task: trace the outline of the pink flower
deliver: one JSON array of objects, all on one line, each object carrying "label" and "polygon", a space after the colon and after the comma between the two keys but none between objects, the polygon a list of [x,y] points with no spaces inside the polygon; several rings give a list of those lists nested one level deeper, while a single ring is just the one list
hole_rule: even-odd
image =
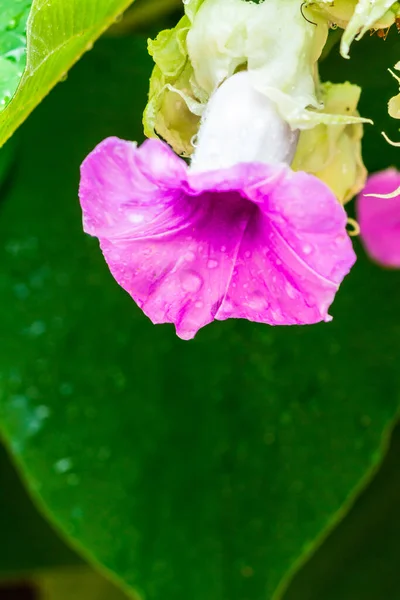
[{"label": "pink flower", "polygon": [[80,193],[85,232],[99,238],[103,254],[114,277],[154,323],[174,323],[179,337],[191,339],[199,329],[215,319],[242,318],[273,325],[307,324],[330,320],[328,309],[341,282],[356,260],[346,229],[346,213],[329,189],[315,177],[301,172],[295,173],[285,164],[242,163],[219,170],[194,172],[160,140],[148,140],[138,149],[134,143],[108,137],[82,163]]},{"label": "pink flower", "polygon": [[357,202],[357,214],[361,233],[361,237],[368,252],[373,259],[385,266],[399,268],[400,264],[400,191],[392,198],[381,198],[374,195],[390,195],[400,187],[400,172],[392,168],[373,175],[369,178],[363,191],[359,196]]}]

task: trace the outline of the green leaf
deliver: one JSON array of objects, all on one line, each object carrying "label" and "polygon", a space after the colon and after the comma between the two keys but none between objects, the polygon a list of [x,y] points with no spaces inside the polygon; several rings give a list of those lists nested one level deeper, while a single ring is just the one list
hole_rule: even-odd
[{"label": "green leaf", "polygon": [[399,466],[400,444],[400,426],[395,429],[390,450],[378,474],[337,529],[330,535],[316,554],[294,579],[283,600],[371,600],[394,599],[399,597],[400,583],[400,575],[398,566],[400,551],[400,475]]},{"label": "green leaf", "polygon": [[76,569],[50,571],[43,574],[35,580],[36,588],[36,600],[128,600],[128,596],[112,583],[98,573],[89,568],[74,568]]},{"label": "green leaf", "polygon": [[26,64],[26,24],[30,9],[32,4],[32,0],[0,0],[0,111],[4,108],[14,94],[19,82]]},{"label": "green leaf", "polygon": [[[60,79],[64,78],[71,67],[93,44],[100,34],[115,21],[122,12],[131,4],[132,0],[33,0],[27,26],[27,63],[16,93],[4,110],[0,114],[0,146],[12,135],[15,130]],[[3,17],[0,17],[0,33],[6,26],[10,27],[10,20],[7,15],[3,24]],[[27,6],[27,1],[19,0],[9,0],[5,5],[22,5]],[[0,37],[0,82],[2,76],[2,56],[3,37]],[[12,95],[19,76],[6,91],[8,96]],[[79,94],[74,100],[72,107],[76,108],[79,98]],[[70,107],[65,107],[65,117],[72,111]],[[2,98],[2,84],[0,83],[0,102]],[[21,59],[16,73],[20,73]],[[22,27],[24,16],[19,21]],[[5,0],[0,0],[0,8]]]},{"label": "green leaf", "polygon": [[[141,135],[140,113],[146,101],[150,65],[143,40],[103,41],[74,71],[66,84],[55,91],[24,129],[19,163],[21,175],[5,199],[0,220],[0,282],[2,343],[0,347],[0,412],[4,435],[39,504],[84,556],[110,570],[124,583],[150,600],[248,600],[270,599],[280,580],[314,549],[317,541],[339,518],[380,461],[391,423],[399,405],[400,373],[398,367],[400,272],[387,272],[370,263],[357,243],[359,261],[342,287],[333,308],[334,323],[300,328],[274,328],[235,320],[212,324],[189,343],[177,339],[171,326],[153,326],[111,278],[95,240],[83,236],[77,199],[78,167],[86,153],[107,134],[138,140]],[[368,117],[375,110],[377,90],[382,97],[382,115],[391,82],[382,71],[380,89],[366,87],[363,111]],[[366,165],[387,164],[394,150],[382,143],[378,151],[369,141],[372,128],[367,131]],[[361,62],[352,61],[357,76],[366,62],[373,65],[377,39],[365,43]],[[343,61],[329,59],[329,78],[340,81]],[[380,61],[391,60],[398,46],[385,43]],[[62,118],[79,96],[80,106],[66,119]],[[42,152],[31,152],[39,138]]]},{"label": "green leaf", "polygon": [[14,160],[17,146],[16,140],[15,138],[6,145],[0,149],[0,192],[3,185],[5,184]]},{"label": "green leaf", "polygon": [[31,572],[52,567],[79,564],[80,560],[61,540],[56,534],[45,519],[37,512],[8,458],[4,448],[0,444],[0,528],[2,540],[7,542],[0,544],[0,579],[30,574]]}]

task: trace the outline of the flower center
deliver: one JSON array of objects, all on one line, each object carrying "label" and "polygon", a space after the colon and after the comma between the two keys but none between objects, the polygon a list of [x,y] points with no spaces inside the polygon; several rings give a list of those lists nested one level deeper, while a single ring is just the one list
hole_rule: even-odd
[{"label": "flower center", "polygon": [[247,71],[241,71],[224,81],[211,97],[201,123],[190,168],[194,172],[215,170],[230,167],[236,164],[246,162],[261,162],[269,164],[284,163],[290,164],[294,156],[298,140],[299,130],[293,131],[279,114],[273,102],[254,88],[251,82],[250,75]]}]

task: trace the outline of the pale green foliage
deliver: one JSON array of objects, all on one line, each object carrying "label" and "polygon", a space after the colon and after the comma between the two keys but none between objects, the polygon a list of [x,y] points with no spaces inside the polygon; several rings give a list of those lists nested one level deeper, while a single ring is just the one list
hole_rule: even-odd
[{"label": "pale green foliage", "polygon": [[336,24],[345,29],[341,42],[341,53],[343,57],[349,58],[349,51],[352,41],[361,39],[366,32],[370,29],[378,29],[390,27],[394,22],[399,9],[399,3],[392,0],[334,0],[308,0],[307,5],[318,8]]},{"label": "pale green foliage", "polygon": [[341,45],[341,52],[344,57],[348,58],[350,45],[354,39],[360,39],[369,29],[374,28],[387,27],[394,23],[395,14],[393,11],[387,12],[395,3],[391,0],[376,0],[372,3],[371,0],[359,0],[352,17],[343,35]]},{"label": "pale green foliage", "polygon": [[190,25],[189,18],[185,15],[174,29],[162,31],[154,41],[149,40],[149,51],[156,64],[151,77],[150,84],[149,100],[143,116],[144,132],[149,137],[155,137],[156,131],[170,143],[178,154],[190,154],[193,148],[189,142],[198,129],[199,119],[198,115],[191,111],[188,105],[192,100],[195,106],[196,100],[191,89],[191,78],[193,74],[193,70],[187,56],[186,38]]},{"label": "pale green foliage", "polygon": [[0,0],[0,111],[4,108],[14,94],[26,64],[26,38],[25,34],[26,24],[32,2],[32,0]]},{"label": "pale green foliage", "polygon": [[[342,203],[347,202],[364,187],[367,174],[361,155],[361,141],[364,127],[360,123],[348,124],[334,125],[321,124],[309,130],[302,131],[292,167],[296,170],[302,170],[314,174],[327,184]],[[357,86],[349,83],[339,84],[326,83],[322,87],[322,95],[326,112],[342,114],[357,115],[357,105],[360,97],[361,89]]]},{"label": "pale green foliage", "polygon": [[[400,93],[390,99],[388,104],[389,114],[392,118],[399,119],[400,117]],[[400,77],[392,71],[390,71],[394,78],[400,83]],[[400,61],[394,67],[398,72],[400,69]]]},{"label": "pale green foliage", "polygon": [[33,0],[27,26],[27,63],[16,93],[9,104],[0,114],[0,146],[10,137],[15,130],[57,82],[65,76],[71,66],[87,50],[91,48],[94,41],[118,16],[133,0],[62,0]]}]

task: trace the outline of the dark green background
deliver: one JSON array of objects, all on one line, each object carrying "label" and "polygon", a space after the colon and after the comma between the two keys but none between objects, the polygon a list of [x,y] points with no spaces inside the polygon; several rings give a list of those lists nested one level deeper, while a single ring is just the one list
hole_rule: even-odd
[{"label": "dark green background", "polygon": [[[301,328],[271,328],[239,321],[212,324],[189,343],[178,340],[170,326],[153,327],[109,275],[96,241],[83,236],[77,194],[80,161],[107,134],[141,140],[141,111],[145,104],[150,68],[144,38],[101,41],[42,105],[22,129],[14,167],[3,190],[0,217],[0,332],[0,411],[4,437],[40,506],[78,550],[150,600],[266,600],[295,562],[309,554],[324,531],[336,521],[371,467],[380,461],[382,445],[399,407],[400,273],[385,271],[370,262],[357,242],[358,263],[341,288],[332,310],[334,323]],[[395,126],[386,116],[386,101],[397,88],[385,70],[400,58],[400,45],[395,34],[387,42],[371,37],[354,46],[351,62],[337,58],[335,49],[323,65],[323,79],[363,83],[362,114],[376,119],[377,128],[367,127],[364,158],[371,171],[396,162],[398,152],[383,141],[378,132],[383,128],[395,137]],[[288,598],[312,598],[317,588],[328,598],[378,598],[389,572],[376,568],[376,585],[362,591],[356,565],[344,564],[333,537],[297,579]],[[370,530],[370,550],[377,543],[371,521],[390,515],[385,503],[395,496],[394,466],[365,509],[359,507],[351,519],[364,519],[362,530]],[[344,522],[339,533],[342,546],[359,548],[359,535],[349,533]],[[65,551],[61,562],[75,560],[49,536],[49,546],[55,544],[54,556]],[[343,588],[331,591],[339,572]],[[395,543],[385,566],[396,561]]]}]

